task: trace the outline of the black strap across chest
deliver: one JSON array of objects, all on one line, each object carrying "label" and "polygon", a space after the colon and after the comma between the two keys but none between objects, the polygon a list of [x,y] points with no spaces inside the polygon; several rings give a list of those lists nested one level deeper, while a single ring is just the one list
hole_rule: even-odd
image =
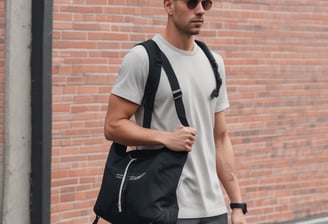
[{"label": "black strap across chest", "polygon": [[[189,126],[186,115],[182,99],[182,92],[180,88],[179,84],[174,71],[168,59],[164,53],[160,49],[156,43],[151,39],[150,39],[140,43],[146,50],[148,55],[149,61],[149,72],[144,92],[143,102],[144,108],[144,112],[143,127],[150,128],[155,97],[160,78],[161,72],[161,68],[163,67],[168,78],[170,85],[178,117],[182,125]],[[207,44],[197,40],[195,41],[198,45],[203,51],[207,57],[212,67],[215,76],[216,84],[215,88],[211,94],[211,98],[218,97],[220,88],[222,83],[221,77],[218,71],[218,66],[214,57],[206,45]]]}]

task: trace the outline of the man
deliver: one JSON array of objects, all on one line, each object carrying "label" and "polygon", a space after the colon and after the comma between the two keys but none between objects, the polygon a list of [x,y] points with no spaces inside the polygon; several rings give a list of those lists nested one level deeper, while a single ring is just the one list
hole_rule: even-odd
[{"label": "man", "polygon": [[[194,36],[200,33],[204,20],[206,11],[212,7],[212,0],[164,0],[164,7],[167,14],[167,23],[164,30],[153,38],[160,48],[168,58],[175,72],[183,94],[183,100],[187,117],[190,127],[182,127],[177,116],[168,80],[163,69],[155,100],[151,129],[142,128],[142,121],[143,109],[141,104],[148,73],[149,60],[145,49],[141,46],[134,47],[125,57],[122,63],[117,80],[109,100],[108,109],[105,122],[105,136],[109,140],[141,149],[146,146],[156,148],[163,145],[172,150],[176,151],[180,150],[188,151],[188,157],[182,172],[177,190],[177,196],[179,207],[179,212],[177,224],[196,224],[200,223],[215,224],[228,224],[227,211],[222,191],[219,183],[220,179],[232,203],[236,203],[233,207],[231,220],[233,224],[246,224],[240,190],[236,174],[232,147],[227,130],[224,111],[229,105],[226,91],[224,66],[222,58],[218,55],[214,54],[219,66],[219,70],[223,83],[218,97],[213,99],[209,97],[215,86],[215,78],[210,63],[202,50],[194,43]],[[135,121],[131,119],[134,115]]]}]

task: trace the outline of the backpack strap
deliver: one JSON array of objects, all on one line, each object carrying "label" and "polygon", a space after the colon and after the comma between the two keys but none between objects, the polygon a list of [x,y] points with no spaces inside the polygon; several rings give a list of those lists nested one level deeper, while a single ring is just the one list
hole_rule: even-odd
[{"label": "backpack strap", "polygon": [[216,82],[216,87],[211,94],[211,98],[218,97],[220,88],[222,84],[222,80],[219,73],[218,69],[218,65],[213,55],[210,51],[206,44],[204,42],[197,40],[194,41],[197,43],[197,44],[203,51],[207,57],[210,62],[211,65],[215,76]]},{"label": "backpack strap", "polygon": [[[182,92],[180,88],[179,84],[174,71],[169,61],[165,55],[160,49],[156,43],[151,39],[150,39],[140,43],[146,50],[148,55],[149,61],[149,74],[146,83],[144,94],[143,102],[145,111],[144,112],[143,127],[150,128],[155,97],[157,90],[160,78],[162,64],[165,71],[169,81],[171,88],[176,109],[180,121],[184,126],[189,126],[188,123],[182,99]],[[222,84],[222,80],[219,73],[218,69],[218,65],[213,55],[205,43],[196,39],[195,41],[197,44],[203,51],[207,57],[210,63],[215,76],[216,82],[216,86],[209,97],[213,98],[218,97],[220,88]]]},{"label": "backpack strap", "polygon": [[164,69],[168,78],[172,92],[173,97],[178,117],[182,125],[186,126],[190,126],[187,120],[184,105],[182,99],[182,92],[177,79],[174,71],[167,57],[166,56],[159,48],[156,43],[156,46],[161,53],[161,55],[163,66]]},{"label": "backpack strap", "polygon": [[146,50],[148,55],[149,61],[149,71],[144,92],[143,100],[144,110],[143,127],[148,128],[150,128],[155,97],[157,90],[160,78],[162,65],[160,52],[157,50],[153,40],[149,39],[139,44],[142,45]]},{"label": "backpack strap", "polygon": [[[150,126],[154,102],[156,92],[159,82],[162,64],[165,71],[169,81],[172,92],[177,114],[181,124],[185,126],[189,126],[186,115],[182,99],[182,92],[180,88],[179,84],[174,71],[169,61],[165,55],[160,49],[156,43],[151,39],[148,40],[141,43],[147,51],[149,59],[149,73],[146,84],[144,96],[144,105],[145,109],[143,126],[149,128]],[[148,124],[149,126],[144,126]]]}]

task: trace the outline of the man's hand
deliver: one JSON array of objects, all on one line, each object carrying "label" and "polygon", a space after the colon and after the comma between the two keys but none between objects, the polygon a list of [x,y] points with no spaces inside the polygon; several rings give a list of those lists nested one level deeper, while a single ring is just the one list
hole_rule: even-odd
[{"label": "man's hand", "polygon": [[175,131],[168,133],[168,134],[165,139],[164,144],[166,147],[173,151],[188,151],[188,152],[192,150],[192,145],[194,144],[197,132],[196,129],[190,127],[180,126],[175,129]]},{"label": "man's hand", "polygon": [[231,216],[231,220],[232,224],[247,224],[246,218],[242,211],[242,209],[233,209],[232,212]]}]

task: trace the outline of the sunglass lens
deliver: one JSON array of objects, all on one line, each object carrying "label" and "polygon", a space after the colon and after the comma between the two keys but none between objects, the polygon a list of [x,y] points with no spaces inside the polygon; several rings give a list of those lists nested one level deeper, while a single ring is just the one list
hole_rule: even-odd
[{"label": "sunglass lens", "polygon": [[[209,10],[212,6],[212,1],[210,0],[201,0],[202,8],[203,6],[204,10]],[[196,8],[199,2],[199,0],[188,0],[187,3],[187,5],[189,9],[193,9]]]},{"label": "sunglass lens", "polygon": [[198,0],[188,0],[187,3],[187,5],[189,9],[193,9],[196,8],[199,2]]},{"label": "sunglass lens", "polygon": [[203,0],[202,2],[201,0],[202,6],[204,9],[205,10],[209,10],[212,6],[212,1],[210,0]]}]

